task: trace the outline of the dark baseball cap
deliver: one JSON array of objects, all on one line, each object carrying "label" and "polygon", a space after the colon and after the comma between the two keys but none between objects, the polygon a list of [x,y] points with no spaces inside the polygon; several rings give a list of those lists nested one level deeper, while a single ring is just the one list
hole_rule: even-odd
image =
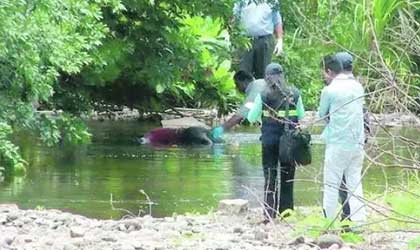
[{"label": "dark baseball cap", "polygon": [[283,69],[281,65],[277,63],[271,63],[269,64],[268,64],[265,70],[265,75],[270,75],[283,74]]},{"label": "dark baseball cap", "polygon": [[350,53],[346,52],[339,52],[335,54],[336,59],[342,64],[344,70],[352,70],[353,62],[353,57]]}]

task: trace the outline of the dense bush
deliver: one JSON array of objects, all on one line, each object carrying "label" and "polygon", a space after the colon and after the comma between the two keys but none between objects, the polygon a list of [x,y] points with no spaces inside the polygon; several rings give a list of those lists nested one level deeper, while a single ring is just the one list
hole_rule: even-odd
[{"label": "dense bush", "polygon": [[[221,112],[225,113],[231,110],[236,97],[234,91],[229,62],[230,56],[227,34],[224,30],[224,25],[229,17],[232,4],[230,1],[128,1],[123,1],[125,10],[116,14],[106,9],[104,21],[111,31],[96,55],[103,63],[95,64],[85,68],[81,74],[63,77],[62,82],[57,91],[62,94],[57,97],[56,103],[58,108],[62,108],[74,98],[84,96],[85,104],[79,105],[81,109],[89,109],[92,104],[110,103],[120,105],[125,105],[136,108],[142,111],[159,111],[173,106],[202,107],[218,107]],[[198,15],[207,17],[201,19]]]},{"label": "dense bush", "polygon": [[85,142],[90,138],[84,125],[75,117],[64,115],[53,120],[38,115],[34,112],[38,102],[49,102],[60,74],[78,74],[83,67],[92,63],[97,59],[92,56],[109,30],[102,21],[101,7],[109,6],[110,9],[117,10],[122,7],[118,1],[108,0],[99,0],[91,3],[83,0],[45,0],[41,1],[3,0],[0,4],[0,125],[0,163],[2,167],[10,168],[17,166],[23,167],[24,162],[20,157],[16,148],[10,141],[10,136],[15,132],[21,129],[27,129],[38,133],[46,143],[56,143],[61,140],[68,140],[74,142]]}]

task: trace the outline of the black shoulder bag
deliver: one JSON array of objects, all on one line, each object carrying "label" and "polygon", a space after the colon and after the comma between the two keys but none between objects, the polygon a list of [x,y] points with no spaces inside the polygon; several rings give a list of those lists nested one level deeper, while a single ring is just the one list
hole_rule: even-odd
[{"label": "black shoulder bag", "polygon": [[284,124],[284,129],[283,133],[280,138],[279,143],[279,157],[281,162],[289,163],[293,164],[295,163],[299,165],[307,165],[311,163],[311,145],[310,147],[311,136],[308,131],[303,131],[299,129],[291,129],[289,119],[289,95],[286,98],[286,108],[285,117],[286,121]]}]

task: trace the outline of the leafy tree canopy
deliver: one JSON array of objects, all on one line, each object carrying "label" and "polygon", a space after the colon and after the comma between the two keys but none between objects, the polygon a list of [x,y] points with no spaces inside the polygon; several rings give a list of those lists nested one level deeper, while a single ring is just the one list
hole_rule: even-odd
[{"label": "leafy tree canopy", "polygon": [[[92,1],[76,0],[2,0],[0,4],[0,161],[3,166],[22,166],[26,164],[9,138],[21,129],[35,131],[46,144],[52,144],[65,141],[80,143],[88,141],[90,136],[79,117],[83,114],[110,104],[123,105],[136,108],[142,111],[159,111],[176,106],[203,108],[216,108],[223,114],[232,111],[240,99],[234,88],[231,66],[234,47],[245,46],[247,40],[231,22],[233,0],[216,1],[154,0],[96,0]],[[373,111],[420,110],[418,100],[420,85],[418,74],[420,40],[418,31],[419,1],[395,0],[354,1],[332,0],[306,0],[302,1],[282,0],[280,7],[284,22],[285,34],[285,55],[274,59],[285,66],[287,79],[302,90],[304,103],[307,109],[316,109],[320,91],[323,86],[318,65],[322,55],[347,49],[356,55],[356,72],[364,77],[366,89],[374,93],[369,98]],[[65,111],[52,119],[34,111],[39,104],[44,109]]]}]

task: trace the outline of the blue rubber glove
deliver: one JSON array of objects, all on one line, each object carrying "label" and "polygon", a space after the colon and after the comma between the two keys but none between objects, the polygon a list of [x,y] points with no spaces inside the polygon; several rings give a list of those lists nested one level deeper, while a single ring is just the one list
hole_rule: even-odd
[{"label": "blue rubber glove", "polygon": [[211,134],[213,138],[218,139],[220,139],[224,132],[224,130],[223,126],[220,126],[216,127],[211,130]]}]

